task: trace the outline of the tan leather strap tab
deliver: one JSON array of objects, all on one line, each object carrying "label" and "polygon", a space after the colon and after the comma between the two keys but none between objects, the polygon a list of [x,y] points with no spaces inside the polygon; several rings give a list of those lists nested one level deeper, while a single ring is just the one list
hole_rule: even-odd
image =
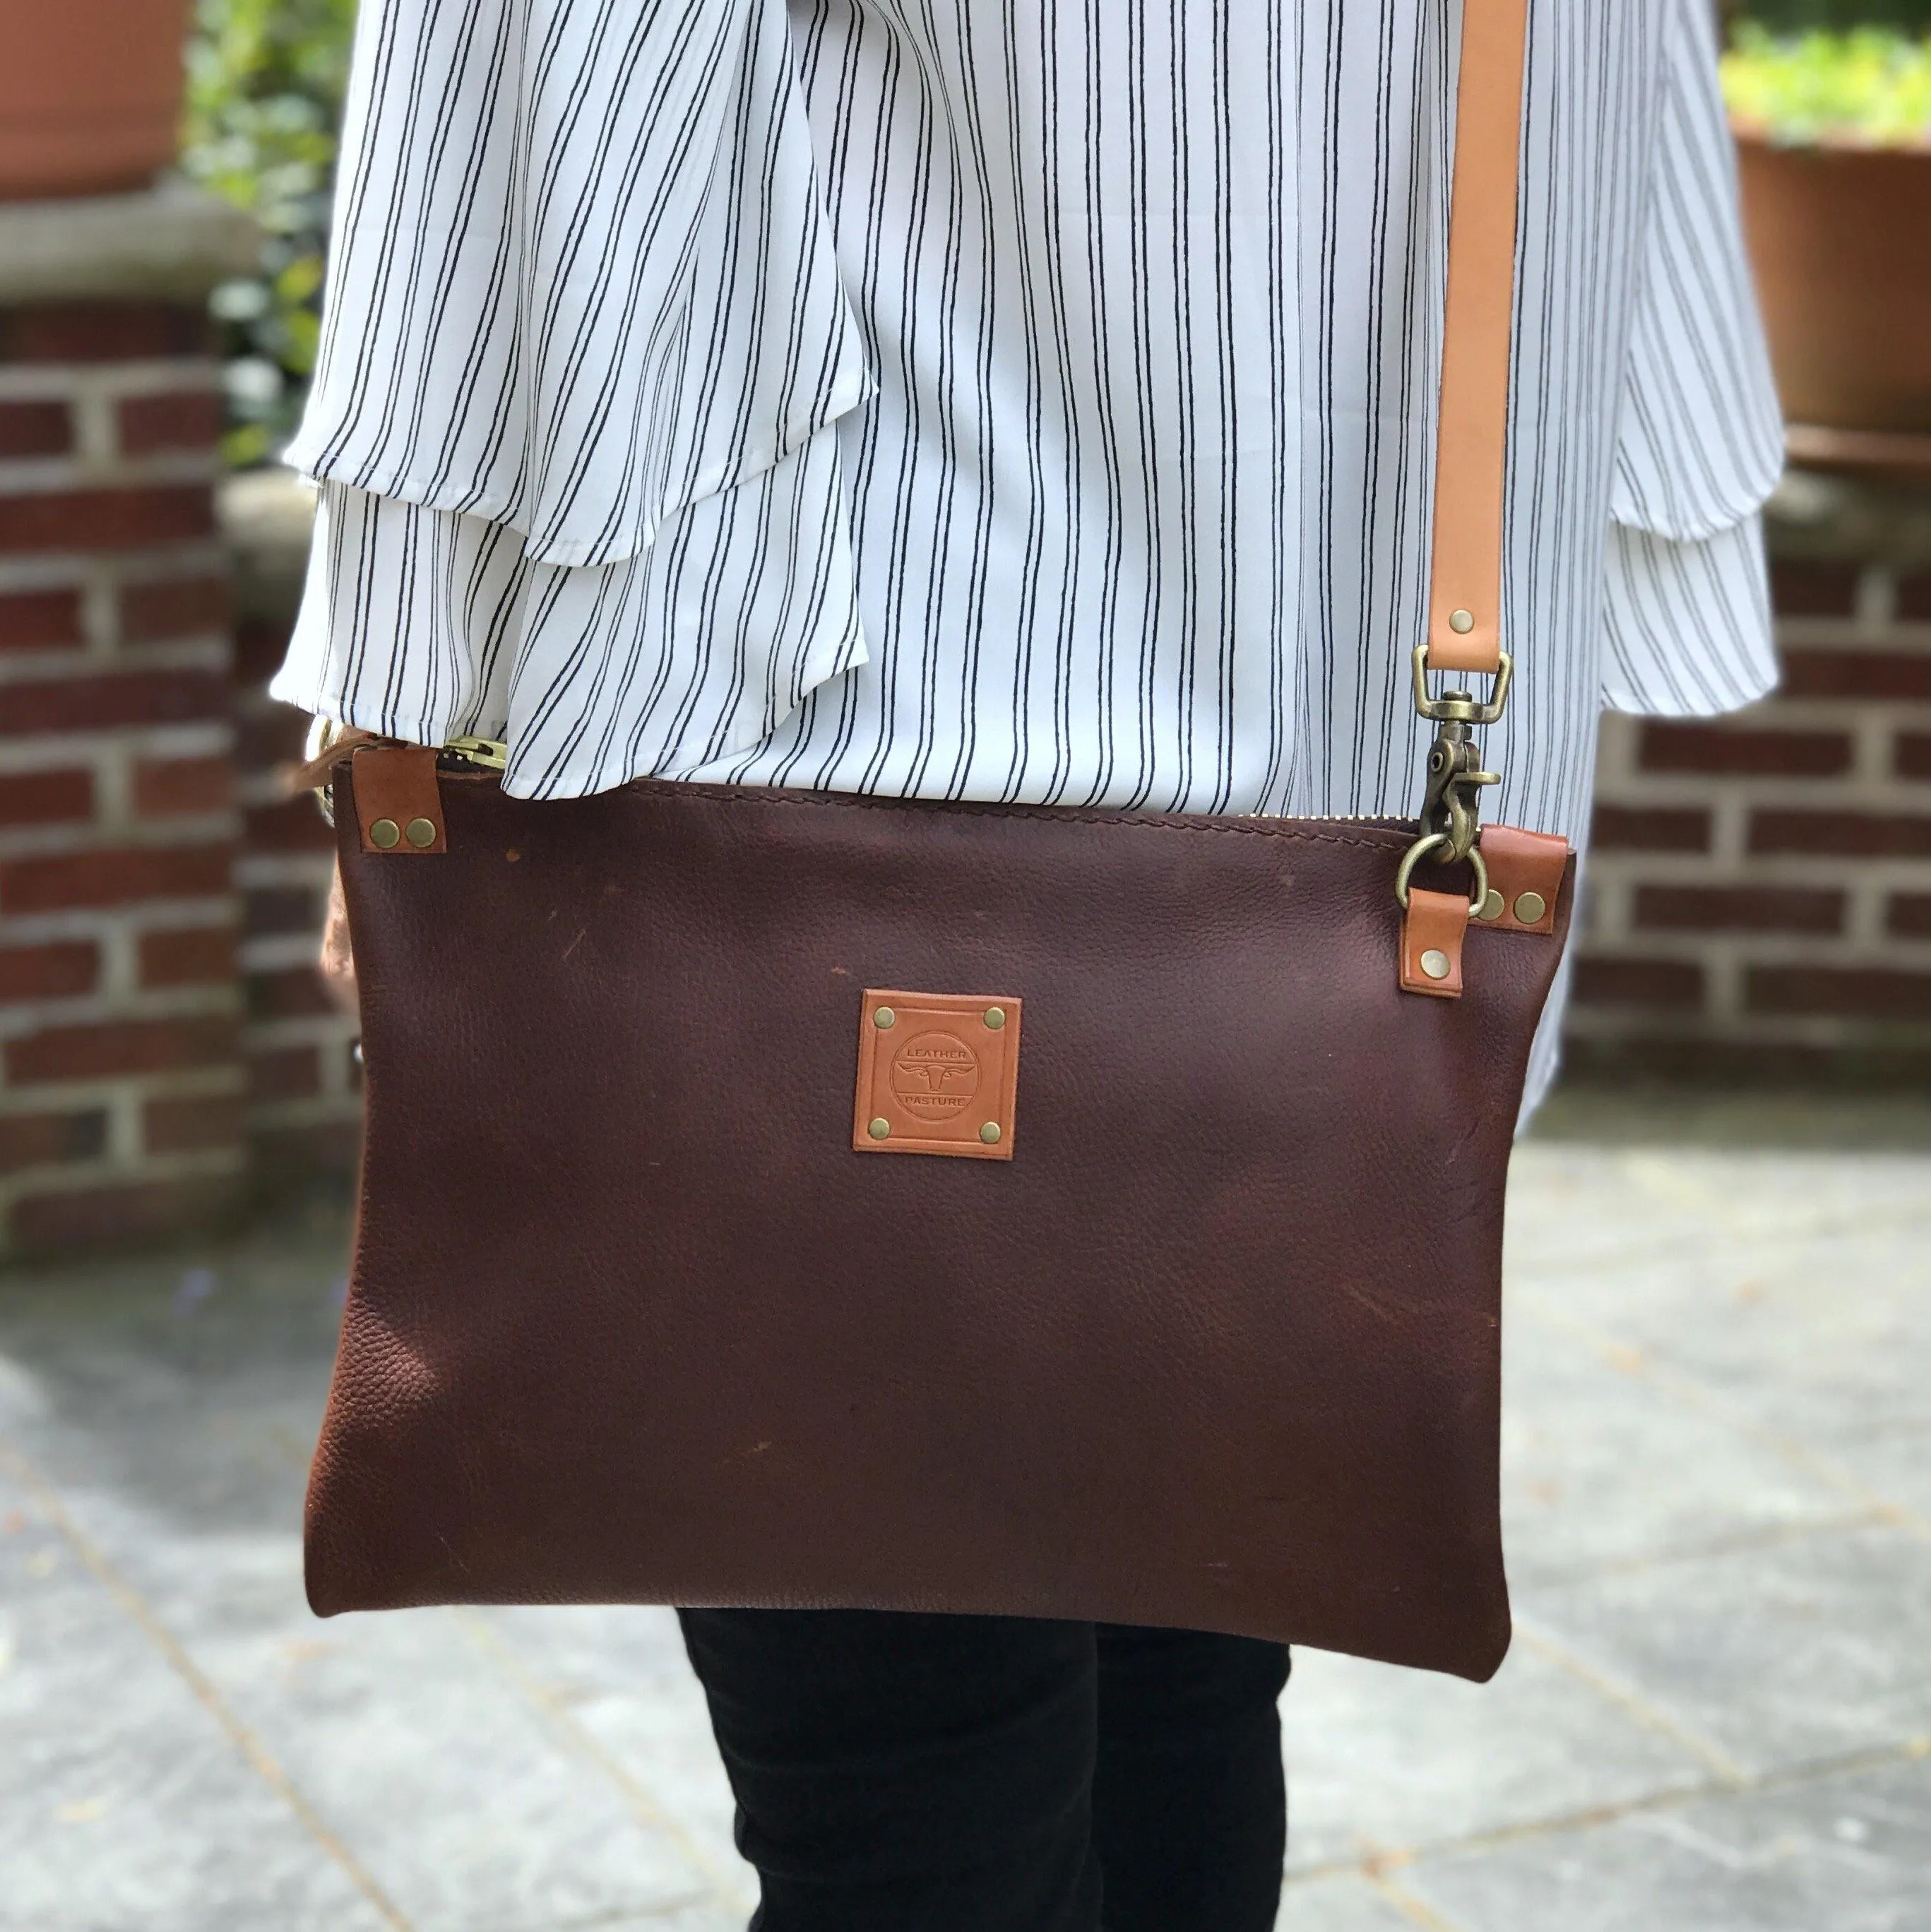
[{"label": "tan leather strap tab", "polygon": [[1528,0],[1464,0],[1450,217],[1427,640],[1431,670],[1494,673],[1500,654],[1503,519]]},{"label": "tan leather strap tab", "polygon": [[359,727],[344,727],[317,755],[305,762],[284,767],[281,773],[283,788],[292,796],[305,791],[325,790],[337,767],[348,761],[358,746],[388,742]]},{"label": "tan leather strap tab", "polygon": [[1570,857],[1569,842],[1561,836],[1531,832],[1509,826],[1492,824],[1483,827],[1479,843],[1487,871],[1490,894],[1484,912],[1492,908],[1494,916],[1477,916],[1486,928],[1546,935],[1553,932],[1558,902]]},{"label": "tan leather strap tab", "polygon": [[355,750],[350,770],[363,851],[385,856],[429,856],[447,852],[446,832],[437,773],[437,752],[420,746],[362,746]]},{"label": "tan leather strap tab", "polygon": [[1463,990],[1462,967],[1463,942],[1471,914],[1468,900],[1462,893],[1441,893],[1411,887],[1402,926],[1400,984],[1403,991],[1439,998],[1460,998]]}]

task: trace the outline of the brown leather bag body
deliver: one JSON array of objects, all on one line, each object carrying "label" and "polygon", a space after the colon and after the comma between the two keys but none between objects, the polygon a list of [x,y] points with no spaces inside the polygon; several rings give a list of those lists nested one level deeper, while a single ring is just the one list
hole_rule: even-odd
[{"label": "brown leather bag body", "polygon": [[[1497,1506],[1501,1234],[1505,1174],[1529,1048],[1570,919],[1574,866],[1561,842],[1489,827],[1468,866],[1480,704],[1450,695],[1420,822],[1219,818],[812,795],[644,782],[575,801],[514,800],[487,772],[430,750],[363,742],[330,757],[364,1028],[367,1127],[353,1279],[307,1515],[307,1585],[318,1612],[461,1601],[617,1601],[1008,1612],[1242,1631],[1485,1678],[1510,1636]],[[1471,275],[1512,260],[1522,0],[1468,0],[1459,143],[1443,422],[1459,435],[1456,513],[1438,526],[1429,668],[1498,669],[1501,488],[1509,302]]]}]

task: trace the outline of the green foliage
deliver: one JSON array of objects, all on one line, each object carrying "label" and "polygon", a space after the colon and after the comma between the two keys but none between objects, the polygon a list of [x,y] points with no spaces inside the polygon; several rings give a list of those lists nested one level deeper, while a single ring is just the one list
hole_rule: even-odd
[{"label": "green foliage", "polygon": [[242,465],[271,458],[292,429],[314,360],[336,139],[355,13],[355,0],[199,0],[187,54],[188,84],[182,167],[199,184],[250,211],[265,234],[260,272],[217,290],[213,306],[226,331],[231,427],[224,444],[229,461]]},{"label": "green foliage", "polygon": [[1724,9],[1728,17],[1751,21],[1786,35],[1810,31],[1847,32],[1859,27],[1882,26],[1920,34],[1931,31],[1931,0],[1730,0]]},{"label": "green foliage", "polygon": [[[217,290],[214,307],[226,330],[231,425],[225,446],[230,461],[243,465],[271,459],[292,429],[315,359],[330,191],[356,0],[196,0],[196,23],[188,50],[188,94],[182,166],[193,179],[253,213],[266,236],[260,272]],[[1931,0],[1731,0],[1728,10],[1738,22],[1724,65],[1724,88],[1733,112],[1792,142],[1832,135],[1873,142],[1931,141],[1931,41],[1905,39],[1905,34],[1931,35]]]},{"label": "green foliage", "polygon": [[1731,112],[1741,123],[1763,130],[1774,140],[1794,145],[1832,139],[1874,146],[1909,146],[1931,142],[1931,38],[1916,40],[1882,28],[1861,28],[1841,34],[1818,32],[1793,37],[1779,37],[1756,22],[1740,24],[1723,62],[1723,87]]}]

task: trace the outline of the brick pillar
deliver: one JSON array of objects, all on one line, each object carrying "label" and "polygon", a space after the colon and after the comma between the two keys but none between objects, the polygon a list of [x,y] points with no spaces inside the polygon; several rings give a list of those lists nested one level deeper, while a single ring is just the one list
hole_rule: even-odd
[{"label": "brick pillar", "polygon": [[213,516],[220,398],[204,300],[207,287],[247,261],[252,238],[225,212],[176,194],[0,208],[0,1252],[66,1249],[181,1229],[226,1211],[243,1184],[244,1148],[233,860],[239,821],[234,798],[229,571]]},{"label": "brick pillar", "polygon": [[235,870],[244,915],[241,962],[246,1014],[242,1043],[249,1072],[248,1139],[255,1173],[276,1182],[320,1171],[346,1172],[354,1166],[361,1124],[359,1070],[352,1054],[357,1024],[336,1006],[322,986],[314,964],[333,862],[334,838],[310,797],[289,798],[282,778],[286,766],[300,758],[308,718],[268,698],[264,687],[284,654],[299,597],[313,512],[310,495],[287,472],[265,469],[232,478],[222,492],[222,520],[236,572],[237,608],[235,700],[238,791],[244,814],[244,844]]},{"label": "brick pillar", "polygon": [[1606,718],[1598,772],[1598,811],[1570,1028],[1572,1065],[1735,1077],[1921,1084],[1931,1072],[1931,494],[1798,476],[1782,493],[1811,514],[1772,526],[1780,554],[1772,574],[1784,680],[1778,694],[1732,718],[1703,722]]}]

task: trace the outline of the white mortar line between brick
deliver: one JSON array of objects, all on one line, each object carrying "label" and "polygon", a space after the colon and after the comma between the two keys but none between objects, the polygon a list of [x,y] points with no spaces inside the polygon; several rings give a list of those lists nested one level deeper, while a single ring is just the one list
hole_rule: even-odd
[{"label": "white mortar line between brick", "polygon": [[142,923],[129,917],[130,908],[138,908],[149,916],[151,923],[220,925],[236,923],[238,916],[238,899],[230,893],[172,899],[128,902],[116,906],[70,908],[34,914],[9,914],[0,921],[9,944],[40,944],[75,940],[99,939]]},{"label": "white mortar line between brick", "polygon": [[[10,1203],[27,1196],[40,1198],[107,1188],[163,1184],[172,1182],[232,1179],[246,1172],[246,1150],[237,1147],[163,1153],[142,1153],[132,1160],[106,1157],[85,1162],[68,1160],[52,1166],[22,1168],[8,1174],[5,1187],[0,1190],[0,1202]],[[178,1097],[172,1094],[141,1089],[142,1100]],[[110,1110],[124,1096],[117,1094],[105,1103]]]},{"label": "white mortar line between brick", "polygon": [[[1872,647],[1873,629],[1855,617],[1780,614],[1776,619],[1777,639],[1782,650],[1864,651]],[[1911,654],[1931,646],[1931,624],[1907,620],[1895,620],[1881,628],[1877,640],[1882,647]],[[1778,705],[1809,701],[1789,698],[1779,692],[1763,701]]]},{"label": "white mortar line between brick", "polygon": [[220,392],[222,383],[218,365],[206,356],[133,359],[108,364],[75,363],[17,363],[0,365],[0,400],[64,400],[81,388],[117,397],[190,392]]},{"label": "white mortar line between brick", "polygon": [[1710,853],[1714,869],[1720,878],[1739,877],[1747,862],[1750,802],[1738,788],[1729,788],[1711,798],[1711,820]]},{"label": "white mortar line between brick", "polygon": [[113,815],[97,809],[96,819],[89,822],[13,828],[0,836],[0,857],[79,858],[102,850],[148,850],[192,851],[232,842],[240,834],[241,819],[234,813],[164,818],[134,815],[123,798],[109,801]]},{"label": "white mortar line between brick", "polygon": [[1612,869],[1590,866],[1585,896],[1587,935],[1590,943],[1617,944],[1631,932],[1633,916],[1633,903],[1636,880],[1619,875]]},{"label": "white mortar line between brick", "polygon": [[1706,941],[1699,950],[1705,965],[1705,1012],[1720,1028],[1737,1022],[1744,1014],[1744,986],[1747,967],[1735,940],[1726,937]]},{"label": "white mortar line between brick", "polygon": [[[137,1077],[116,1090],[106,1109],[107,1129],[103,1165],[112,1169],[133,1171],[144,1166],[143,1113],[149,1094]],[[64,1163],[64,1180],[78,1163]]]},{"label": "white mortar line between brick", "polygon": [[360,1118],[360,1095],[352,1096],[352,1104],[346,1104],[341,1094],[328,1090],[301,1100],[250,1104],[246,1111],[246,1123],[250,1132],[285,1129],[337,1126],[355,1124]]},{"label": "white mortar line between brick", "polygon": [[1897,608],[1897,578],[1895,572],[1885,564],[1874,563],[1866,566],[1857,579],[1853,622],[1864,632],[1881,634],[1888,632],[1895,620]]},{"label": "white mortar line between brick", "polygon": [[0,663],[0,685],[55,682],[119,673],[199,670],[226,674],[232,665],[232,643],[223,632],[203,632],[150,643],[127,644],[108,635],[105,641],[74,648],[9,652]]},{"label": "white mortar line between brick", "polygon": [[310,886],[327,883],[333,862],[332,854],[326,850],[317,849],[299,853],[249,853],[237,858],[235,875],[238,884],[250,886],[269,887],[280,885]]},{"label": "white mortar line between brick", "polygon": [[0,738],[0,770],[44,770],[86,760],[103,742],[113,742],[133,754],[157,758],[217,756],[231,749],[234,739],[233,727],[226,718],[219,718],[190,722],[112,728],[90,731],[39,734],[18,738]]},{"label": "white mortar line between brick", "polygon": [[239,962],[244,975],[307,968],[315,964],[319,946],[318,936],[313,932],[300,932],[257,935],[244,940],[239,948]]},{"label": "white mortar line between brick", "polygon": [[[116,1024],[230,1018],[241,1012],[241,988],[229,982],[209,986],[142,988],[137,986],[137,931],[123,928],[100,935],[103,969],[98,991],[70,998],[47,998],[0,1009],[0,1039],[26,1039],[50,1028],[95,1028]],[[63,1080],[46,1083],[9,1082],[0,1093],[13,1094],[66,1088],[73,1083]]]},{"label": "white mortar line between brick", "polygon": [[1892,771],[1892,748],[1898,722],[1889,708],[1873,703],[1864,707],[1861,715],[1848,722],[1852,739],[1854,763],[1852,778],[1859,785],[1894,789],[1899,782]]},{"label": "white mortar line between brick", "polygon": [[1927,941],[1904,941],[1884,933],[1868,941],[1840,935],[1767,932],[1645,931],[1633,933],[1616,946],[1617,956],[1645,959],[1735,962],[1744,966],[1795,966],[1811,964],[1837,968],[1897,967],[1899,948],[1909,946],[1914,952]]},{"label": "white mortar line between brick", "polygon": [[[123,908],[99,928],[99,970],[97,992],[76,1001],[60,1015],[59,1024],[103,1024],[121,1016],[135,996],[139,982],[139,949],[136,925]],[[43,1004],[39,1010],[43,1021],[48,1018],[48,1007]]]},{"label": "white mortar line between brick", "polygon": [[144,1074],[73,1080],[28,1087],[0,1088],[0,1118],[46,1112],[52,1107],[69,1112],[109,1107],[130,1082],[138,1082],[144,1093],[158,1098],[196,1097],[237,1094],[246,1088],[246,1070],[237,1065],[226,1064]]},{"label": "white mortar line between brick", "polygon": [[94,821],[91,826],[57,828],[67,834],[61,850],[83,850],[89,834],[121,833],[136,820],[133,803],[133,769],[139,753],[124,740],[110,737],[100,744],[94,762],[96,784]]},{"label": "white mortar line between brick", "polygon": [[[100,489],[184,484],[214,484],[226,473],[217,452],[193,450],[160,450],[145,454],[95,454],[84,447],[78,454],[67,456],[0,460],[0,494],[15,498]],[[102,433],[88,417],[76,411],[76,430],[93,442]]]},{"label": "white mortar line between brick", "polygon": [[1603,713],[1599,732],[1596,778],[1597,796],[1605,796],[1610,790],[1632,782],[1638,721],[1621,713]]},{"label": "white mortar line between brick", "polygon": [[[84,469],[103,469],[115,464],[119,456],[115,400],[98,380],[77,379],[73,387],[70,411],[77,465]],[[0,466],[1,473],[12,466]]]},{"label": "white mortar line between brick", "polygon": [[228,568],[227,555],[218,538],[195,538],[114,551],[104,556],[88,551],[61,550],[0,560],[0,593],[74,586],[96,580],[109,584],[176,580],[202,576],[225,576]]},{"label": "white mortar line between brick", "polygon": [[1888,948],[1891,943],[1885,928],[1889,895],[1871,868],[1860,867],[1848,871],[1840,881],[1847,894],[1842,936],[1849,950]]},{"label": "white mortar line between brick", "polygon": [[112,570],[103,563],[88,572],[82,596],[81,627],[89,656],[97,658],[115,652],[120,643],[118,580]]}]

